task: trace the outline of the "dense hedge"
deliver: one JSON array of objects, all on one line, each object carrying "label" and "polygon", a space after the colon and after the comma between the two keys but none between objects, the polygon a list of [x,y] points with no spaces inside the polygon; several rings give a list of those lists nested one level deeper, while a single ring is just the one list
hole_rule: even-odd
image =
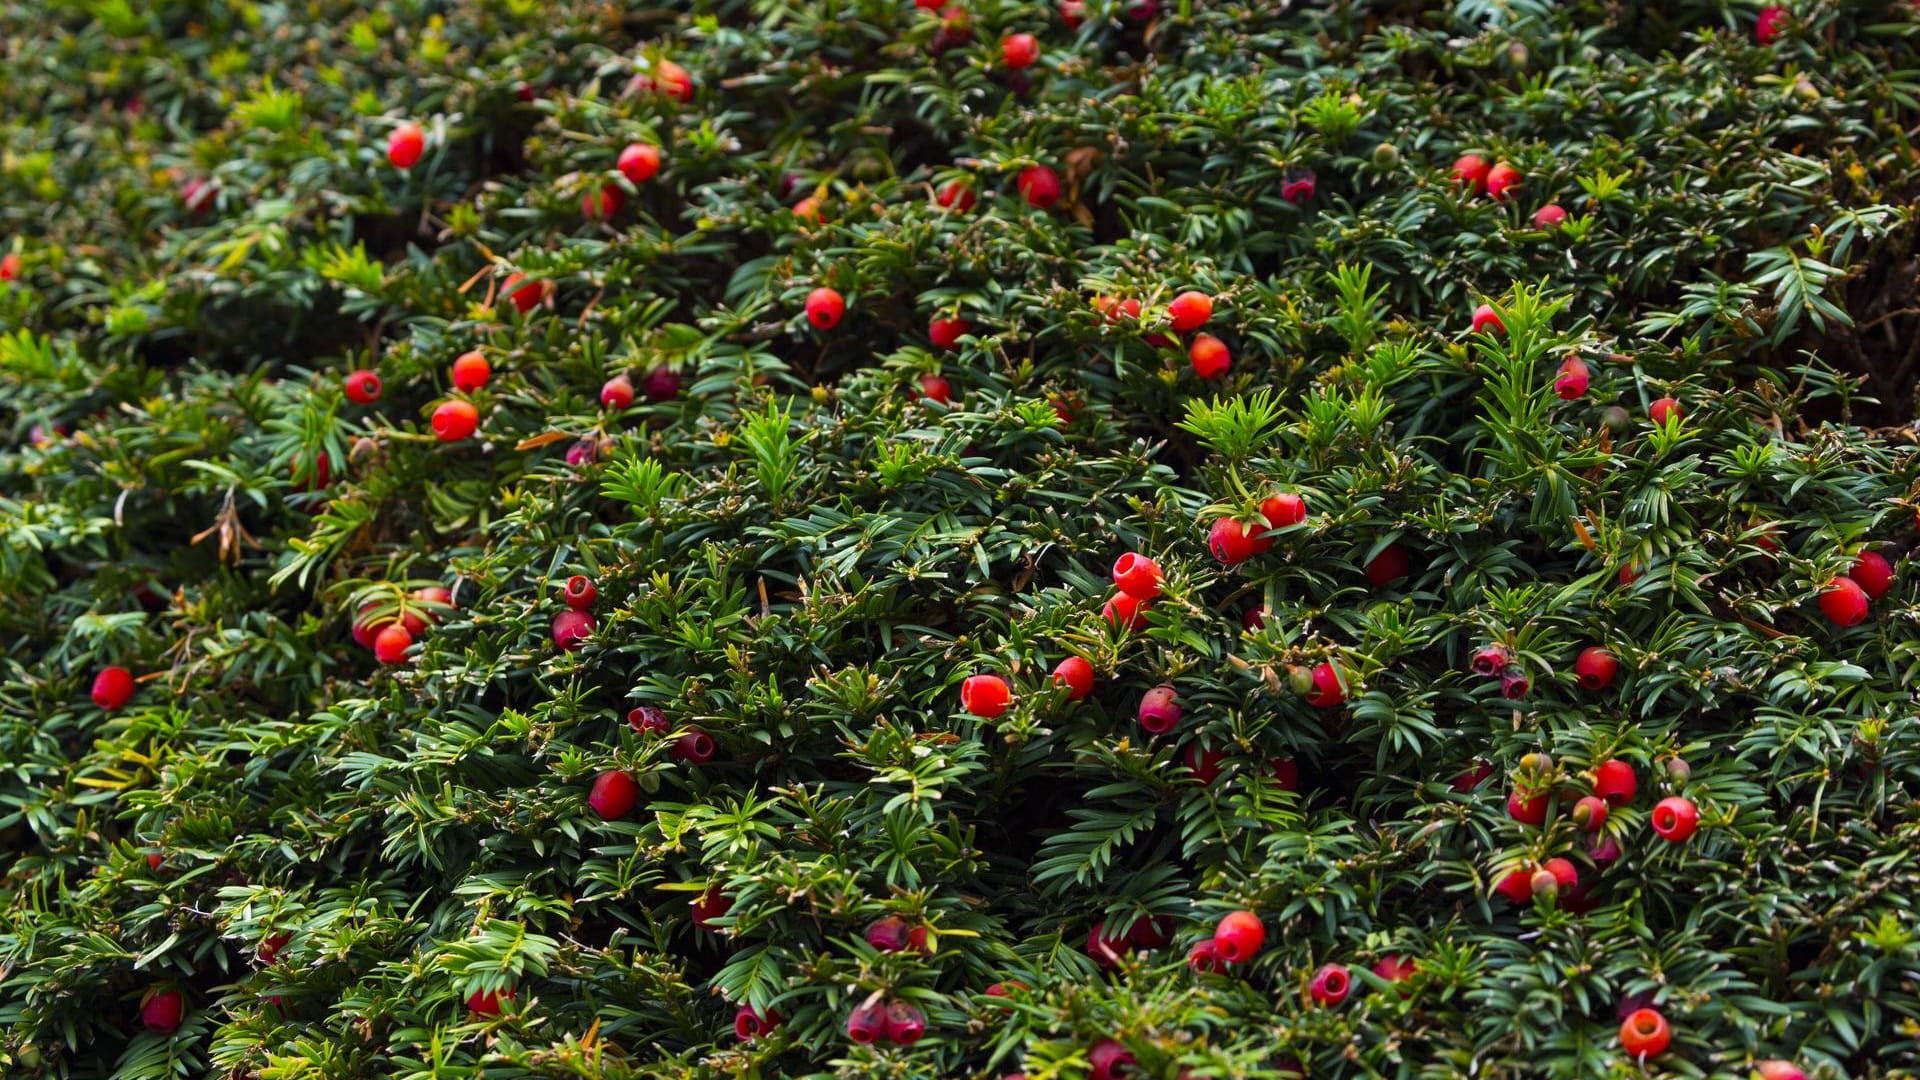
[{"label": "dense hedge", "polygon": [[[1920,360],[1915,228],[1920,21],[1899,1],[1805,0],[1783,13],[1717,0],[1014,4],[977,0],[936,13],[899,0],[692,3],[69,1],[6,5],[0,273],[0,624],[1,1072],[8,1076],[1087,1077],[1160,1077],[1747,1076],[1757,1061],[1789,1058],[1816,1078],[1905,1076],[1920,1068],[1920,739],[1913,545],[1920,462],[1903,430]],[[1117,556],[1152,556],[1166,580],[1137,630],[1103,616]],[[1186,955],[1237,909],[1265,925],[1257,959],[1197,974]],[[1199,290],[1232,369],[1202,380],[1167,305]],[[858,1046],[847,1034],[887,1001],[924,1013],[923,1040]],[[1639,1060],[1621,1045],[1621,1018],[1645,1005],[1671,1024],[1672,1047]],[[554,643],[570,576],[593,584],[592,631],[572,650]],[[1895,581],[1850,628],[1836,576],[1871,576],[1885,556]],[[1597,770],[1629,764],[1638,787],[1590,834]],[[1498,199],[1449,176],[1469,152],[1520,174]],[[1304,497],[1304,522],[1225,536],[1280,492]],[[1652,809],[1671,795],[1699,808],[1691,839],[1658,839]],[[962,709],[961,681],[984,673],[1010,684],[1008,710]],[[448,400],[471,401],[478,432],[441,442],[429,418]],[[1141,699],[1163,684],[1178,696],[1172,731],[1143,727]],[[418,637],[393,665],[364,647],[402,616]],[[659,147],[660,170],[636,185],[616,164],[629,142]],[[1574,658],[1600,645],[1619,663],[1610,683],[1582,687]],[[476,349],[492,369],[484,387],[454,390],[449,365]],[[807,297],[824,286],[845,297],[837,326],[810,326]],[[424,129],[420,160],[399,169],[388,147],[406,121]],[[1096,674],[1082,701],[1049,676],[1071,655]],[[602,407],[602,384],[623,374],[640,390],[631,407]],[[1351,997],[1322,1002],[1327,963],[1350,967]],[[602,821],[620,780],[638,780],[638,807]]]}]

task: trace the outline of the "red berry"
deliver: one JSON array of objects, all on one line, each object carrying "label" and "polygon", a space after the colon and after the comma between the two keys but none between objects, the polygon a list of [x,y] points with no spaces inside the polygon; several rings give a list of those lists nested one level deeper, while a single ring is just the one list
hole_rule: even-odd
[{"label": "red berry", "polygon": [[1157,949],[1166,945],[1172,940],[1175,928],[1174,922],[1169,916],[1147,916],[1136,920],[1128,930],[1128,939],[1134,947],[1145,949]]},{"label": "red berry", "polygon": [[717,749],[716,741],[707,733],[699,729],[691,729],[674,741],[672,753],[676,759],[695,765],[704,764],[712,759]]},{"label": "red berry", "polygon": [[1128,630],[1138,630],[1147,625],[1147,611],[1151,602],[1122,591],[1107,600],[1103,606],[1102,615],[1109,624]]},{"label": "red berry", "polygon": [[1508,813],[1512,819],[1526,825],[1539,826],[1544,823],[1548,811],[1549,797],[1543,794],[1528,796],[1516,790],[1510,793],[1507,803]]},{"label": "red berry", "polygon": [[1492,776],[1495,770],[1490,763],[1476,762],[1473,767],[1457,776],[1451,783],[1452,790],[1459,793],[1468,793]]},{"label": "red berry", "polygon": [[490,379],[491,371],[490,363],[480,351],[474,350],[463,354],[454,361],[451,370],[451,380],[456,390],[469,393],[484,387]]},{"label": "red berry", "polygon": [[896,1000],[888,1004],[885,1011],[887,1039],[898,1045],[912,1045],[924,1035],[926,1028],[925,1016],[919,1008],[907,1002]]},{"label": "red berry", "polygon": [[808,320],[816,329],[829,330],[838,325],[845,313],[845,300],[837,290],[822,286],[809,293],[805,302],[805,313]]},{"label": "red berry", "polygon": [[1577,685],[1582,689],[1591,691],[1603,689],[1611,683],[1617,674],[1618,664],[1614,656],[1604,647],[1592,646],[1583,650],[1576,659],[1575,668]]},{"label": "red berry", "polygon": [[[1031,988],[1020,980],[1006,980],[989,985],[984,992],[987,996],[1001,998],[1011,997],[1014,991],[1025,991]],[[1011,1005],[1003,1006],[1002,1011],[1009,1012],[1013,1009]]]},{"label": "red berry", "polygon": [[1293,493],[1282,493],[1263,500],[1260,510],[1270,529],[1275,530],[1303,522],[1308,512],[1302,497]]},{"label": "red berry", "polygon": [[1618,575],[1618,580],[1621,586],[1630,586],[1639,579],[1643,572],[1643,567],[1637,562],[1629,561],[1621,566]]},{"label": "red berry", "polygon": [[181,184],[179,192],[184,207],[192,214],[201,213],[211,205],[217,193],[214,184],[210,181],[197,178],[190,178]]},{"label": "red berry", "polygon": [[1550,875],[1558,892],[1563,894],[1574,890],[1579,882],[1577,870],[1572,862],[1564,858],[1549,858],[1542,867],[1542,871]]},{"label": "red berry", "polygon": [[1345,689],[1342,684],[1338,673],[1330,662],[1323,662],[1311,670],[1312,693],[1307,696],[1307,702],[1317,708],[1336,708],[1345,701]]},{"label": "red berry", "polygon": [[1086,10],[1084,0],[1060,0],[1059,7],[1063,22],[1070,28],[1077,28],[1085,18]]},{"label": "red berry", "polygon": [[1524,673],[1512,668],[1501,673],[1501,692],[1503,697],[1510,700],[1515,700],[1525,697],[1530,690],[1530,680]]},{"label": "red berry", "polygon": [[678,373],[668,366],[663,365],[654,368],[646,375],[643,385],[646,398],[651,402],[662,402],[672,400],[679,395],[681,387],[681,379]]},{"label": "red berry", "polygon": [[1214,520],[1209,528],[1208,546],[1210,551],[1217,560],[1229,566],[1237,565],[1257,553],[1256,532],[1259,526],[1224,517]]},{"label": "red berry", "polygon": [[1664,426],[1668,423],[1670,418],[1677,420],[1684,416],[1684,411],[1676,400],[1670,397],[1663,397],[1653,402],[1649,407],[1649,416],[1656,425]]},{"label": "red berry", "polygon": [[976,201],[976,195],[971,182],[967,180],[954,179],[941,186],[936,192],[936,203],[944,209],[955,210],[963,213],[972,209]]},{"label": "red berry", "polygon": [[608,379],[603,385],[600,395],[602,406],[613,411],[623,411],[631,406],[635,393],[633,385],[627,375],[621,374]]},{"label": "red berry", "polygon": [[437,439],[443,442],[455,442],[464,440],[473,435],[477,429],[479,419],[477,410],[472,403],[458,399],[450,399],[440,404],[432,414],[431,426]]},{"label": "red berry", "polygon": [[1214,379],[1222,376],[1231,368],[1231,355],[1226,345],[1214,336],[1203,333],[1196,335],[1189,349],[1189,357],[1194,371],[1202,379]]},{"label": "red berry", "polygon": [[286,932],[279,932],[263,938],[256,952],[259,963],[265,966],[271,966],[276,962],[280,953],[291,940],[291,934]]},{"label": "red berry", "polygon": [[1248,609],[1242,616],[1243,627],[1248,631],[1257,632],[1265,627],[1267,620],[1267,613],[1264,607],[1257,606]]},{"label": "red berry", "polygon": [[1298,791],[1300,782],[1300,771],[1298,762],[1290,758],[1276,758],[1269,761],[1269,770],[1278,787],[1289,792]]},{"label": "red berry", "polygon": [[617,158],[617,168],[632,184],[639,186],[652,178],[658,173],[661,163],[660,149],[647,143],[635,142],[627,145]]},{"label": "red berry", "polygon": [[1498,676],[1513,660],[1511,650],[1504,645],[1496,643],[1481,647],[1473,655],[1470,661],[1471,670],[1478,675],[1486,677]]},{"label": "red berry", "polygon": [[1861,585],[1851,578],[1833,578],[1819,595],[1818,602],[1822,611],[1829,620],[1841,627],[1855,626],[1867,617],[1869,603],[1867,593]]},{"label": "red berry", "polygon": [[1146,692],[1139,703],[1137,710],[1137,717],[1140,723],[1149,733],[1157,735],[1171,731],[1181,718],[1183,711],[1178,703],[1175,688],[1162,684]]},{"label": "red berry", "polygon": [[1142,600],[1149,600],[1158,596],[1161,590],[1162,572],[1155,561],[1143,555],[1131,552],[1122,555],[1113,565],[1111,575],[1116,586],[1124,593]]},{"label": "red berry", "polygon": [[918,385],[920,398],[941,405],[950,404],[952,399],[952,388],[950,382],[942,376],[931,374],[921,376]]},{"label": "red berry", "polygon": [[1221,764],[1227,756],[1224,750],[1210,749],[1203,749],[1197,745],[1191,745],[1185,752],[1184,762],[1196,781],[1205,786],[1211,786],[1221,775]]},{"label": "red berry", "polygon": [[1132,1075],[1136,1061],[1135,1056],[1121,1044],[1111,1039],[1104,1039],[1090,1047],[1088,1058],[1090,1067],[1089,1080],[1121,1080]]},{"label": "red berry", "polygon": [[135,681],[130,671],[124,667],[110,666],[99,671],[91,685],[91,696],[96,705],[103,710],[112,711],[119,709],[131,698],[135,691]]},{"label": "red berry", "polygon": [[414,122],[403,122],[391,133],[388,142],[387,151],[390,163],[403,170],[410,169],[418,162],[424,152],[425,136],[423,129]]},{"label": "red berry", "polygon": [[[1142,314],[1143,306],[1137,298],[1116,299],[1108,297],[1096,297],[1093,302],[1095,309],[1101,312],[1107,322],[1116,323],[1124,319],[1137,321]],[[1920,511],[1916,511],[1917,518],[1920,518]]]},{"label": "red berry", "polygon": [[663,59],[653,63],[651,70],[637,73],[630,82],[630,89],[639,93],[656,93],[664,97],[683,103],[691,101],[694,91],[693,80],[685,68],[672,61]]},{"label": "red berry", "polygon": [[1606,800],[1598,796],[1591,795],[1580,798],[1573,807],[1570,816],[1576,825],[1584,832],[1597,832],[1602,828],[1609,814],[1609,806]]},{"label": "red berry", "polygon": [[672,725],[664,711],[656,707],[642,705],[630,710],[627,716],[628,723],[638,733],[645,735],[663,735],[671,730]]},{"label": "red berry", "polygon": [[21,271],[22,261],[18,253],[10,252],[0,258],[0,280],[9,282],[17,279]]},{"label": "red berry", "polygon": [[1533,895],[1532,879],[1533,871],[1524,868],[1513,870],[1503,876],[1496,886],[1496,890],[1516,905],[1525,905],[1531,902]]},{"label": "red berry", "polygon": [[510,988],[497,991],[489,990],[476,990],[469,997],[466,1003],[471,1013],[478,1016],[493,1017],[500,1015],[503,1001],[512,1001],[515,995]]},{"label": "red berry", "polygon": [[1128,934],[1123,930],[1116,928],[1109,931],[1107,922],[1103,921],[1094,925],[1089,931],[1086,943],[1086,953],[1102,968],[1111,968],[1117,965],[1121,959],[1132,947]]},{"label": "red berry", "polygon": [[1500,162],[1492,167],[1487,173],[1484,179],[1484,188],[1487,194],[1496,200],[1503,199],[1511,189],[1521,184],[1523,178],[1517,169],[1505,162]]},{"label": "red berry", "polygon": [[1220,955],[1213,939],[1201,939],[1190,948],[1187,958],[1188,965],[1195,972],[1205,974],[1218,974],[1224,972],[1227,965]]},{"label": "red berry", "polygon": [[743,1005],[737,1009],[734,1030],[737,1039],[743,1042],[751,1041],[763,1035],[769,1034],[783,1023],[784,1019],[777,1011],[770,1010],[764,1015],[749,1006]]},{"label": "red berry", "polygon": [[1205,294],[1192,289],[1178,294],[1168,305],[1167,310],[1173,330],[1177,333],[1185,333],[1196,329],[1210,320],[1213,309],[1213,299]]},{"label": "red berry", "polygon": [[848,1036],[853,1042],[863,1045],[872,1044],[887,1034],[887,1020],[886,1009],[879,1001],[872,1001],[855,1008],[849,1015],[846,1026]]},{"label": "red berry", "polygon": [[1539,229],[1551,229],[1557,227],[1567,219],[1568,215],[1565,209],[1556,204],[1547,204],[1536,211],[1532,220],[1535,227]]},{"label": "red berry", "polygon": [[1691,800],[1678,796],[1671,796],[1657,803],[1649,819],[1656,834],[1670,843],[1686,842],[1698,829],[1698,809]]},{"label": "red berry", "polygon": [[597,626],[594,616],[587,612],[569,609],[556,614],[552,620],[551,635],[554,642],[561,650],[569,651],[578,648]]},{"label": "red berry", "polygon": [[1018,70],[1031,66],[1037,59],[1040,52],[1040,44],[1033,34],[1017,33],[1004,36],[1001,45],[1001,52],[1004,65],[1011,69]]},{"label": "red berry", "polygon": [[1667,1020],[1657,1011],[1650,1008],[1641,1008],[1629,1015],[1621,1024],[1619,1035],[1621,1046],[1632,1058],[1643,1059],[1657,1056],[1666,1050],[1671,1040],[1671,1032]]},{"label": "red berry", "polygon": [[1769,46],[1783,34],[1788,16],[1788,11],[1783,7],[1771,6],[1761,10],[1757,19],[1754,32],[1756,41],[1760,46]]},{"label": "red berry", "polygon": [[811,224],[820,224],[824,219],[824,212],[819,198],[810,196],[801,200],[792,207],[792,212],[799,220]]},{"label": "red berry", "polygon": [[1484,191],[1490,164],[1477,154],[1466,154],[1457,159],[1451,170],[1452,178],[1456,185],[1464,186],[1475,192]]},{"label": "red berry", "polygon": [[1557,396],[1564,400],[1576,400],[1586,393],[1590,384],[1590,369],[1579,357],[1569,357],[1563,363],[1558,372],[1554,386]]},{"label": "red berry", "polygon": [[870,946],[881,952],[900,952],[908,947],[911,927],[903,917],[896,915],[887,915],[870,924],[865,933],[865,939]]},{"label": "red berry", "polygon": [[1472,332],[1476,334],[1484,333],[1503,334],[1505,330],[1503,322],[1494,308],[1488,304],[1481,304],[1475,309],[1472,319]]},{"label": "red berry", "polygon": [[310,473],[305,467],[303,454],[296,453],[289,463],[290,478],[296,490],[309,492],[324,488],[330,483],[330,458],[326,452],[322,451],[314,457],[314,465]]},{"label": "red berry", "polygon": [[346,396],[352,403],[362,405],[372,404],[380,400],[382,393],[382,381],[376,372],[362,369],[349,373],[345,378],[343,384]]},{"label": "red berry", "polygon": [[413,634],[401,623],[391,623],[382,628],[374,638],[373,651],[378,661],[385,665],[396,665],[405,661],[407,652],[414,640]]},{"label": "red berry", "polygon": [[1858,555],[1848,574],[1849,578],[1856,583],[1869,598],[1877,599],[1885,595],[1892,587],[1894,575],[1893,567],[1885,557],[1874,551],[1864,551]]},{"label": "red berry", "polygon": [[593,606],[597,598],[597,588],[591,579],[583,575],[572,575],[564,584],[563,599],[567,606],[577,611],[583,611]]},{"label": "red berry", "polygon": [[1283,199],[1292,205],[1303,205],[1313,198],[1317,190],[1317,176],[1312,170],[1308,169],[1299,172],[1284,180],[1280,192]]},{"label": "red berry", "polygon": [[1242,910],[1229,913],[1217,924],[1213,939],[1218,954],[1228,965],[1249,962],[1263,947],[1266,936],[1264,925],[1254,913]]},{"label": "red berry", "polygon": [[185,998],[179,989],[150,990],[143,999],[140,1010],[140,1019],[144,1028],[157,1034],[170,1035],[180,1027],[184,1016]]},{"label": "red berry", "polygon": [[1094,685],[1095,673],[1089,661],[1079,656],[1069,656],[1061,661],[1052,672],[1052,678],[1055,684],[1062,685],[1068,688],[1068,699],[1077,701],[1085,698],[1091,693]]},{"label": "red berry", "polygon": [[691,905],[691,914],[693,925],[698,928],[718,932],[721,928],[715,924],[715,920],[726,916],[732,905],[732,899],[726,895],[715,890],[710,890],[694,900]]},{"label": "red berry", "polygon": [[547,283],[528,279],[523,274],[515,273],[508,276],[502,286],[502,290],[518,312],[524,315],[544,299],[547,292]]},{"label": "red berry", "polygon": [[1617,807],[1631,802],[1637,792],[1637,779],[1633,767],[1627,762],[1617,759],[1608,759],[1595,767],[1593,789],[1595,794],[1603,798],[1610,806]]},{"label": "red berry", "polygon": [[1617,861],[1624,853],[1614,836],[1606,835],[1598,838],[1588,850],[1588,855],[1597,866],[1604,868]]},{"label": "red berry", "polygon": [[1397,544],[1390,544],[1365,563],[1364,573],[1375,587],[1384,587],[1407,576],[1410,570],[1410,561],[1405,549]]},{"label": "red berry", "polygon": [[1799,1066],[1787,1061],[1775,1059],[1757,1062],[1754,1067],[1754,1076],[1759,1080],[1808,1080],[1807,1074]]},{"label": "red berry", "polygon": [[611,820],[625,817],[637,804],[640,790],[637,781],[625,771],[612,770],[601,773],[593,782],[588,798],[589,807],[602,819]]},{"label": "red berry", "polygon": [[617,215],[624,204],[625,192],[616,184],[605,184],[597,192],[589,191],[582,199],[582,214],[587,220],[594,221],[607,220]]},{"label": "red berry", "polygon": [[1345,965],[1330,963],[1324,965],[1315,972],[1309,984],[1309,993],[1314,1003],[1322,1005],[1337,1005],[1344,1001],[1352,990],[1351,977]]},{"label": "red berry", "polygon": [[1018,175],[1017,187],[1026,202],[1032,207],[1043,210],[1052,207],[1058,200],[1062,190],[1058,175],[1053,169],[1045,165],[1036,164],[1027,167]]},{"label": "red berry", "polygon": [[1372,971],[1375,976],[1387,982],[1394,983],[1409,980],[1418,970],[1418,965],[1416,960],[1397,954],[1393,954],[1384,957],[1373,965]]},{"label": "red berry", "polygon": [[963,709],[975,716],[989,719],[998,717],[1005,713],[1010,703],[1010,690],[1005,680],[996,675],[981,674],[967,677],[962,683],[960,693],[961,705]]},{"label": "red berry", "polygon": [[929,338],[936,348],[947,350],[956,348],[961,338],[971,331],[970,323],[966,319],[956,316],[947,318],[934,318],[929,325]]}]

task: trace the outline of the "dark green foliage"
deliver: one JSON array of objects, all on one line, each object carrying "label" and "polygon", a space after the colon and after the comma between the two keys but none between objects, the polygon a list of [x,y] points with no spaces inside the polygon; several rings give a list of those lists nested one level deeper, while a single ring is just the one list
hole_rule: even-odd
[{"label": "dark green foliage", "polygon": [[[1920,464],[1904,431],[1920,367],[1915,231],[1920,22],[1904,2],[1806,0],[1772,47],[1755,45],[1753,4],[1175,2],[1146,20],[1099,0],[1072,31],[1053,6],[970,3],[971,43],[932,54],[942,20],[903,1],[632,3],[65,0],[5,6],[0,236],[21,263],[0,294],[0,641],[0,1073],[84,1077],[1084,1077],[1096,1041],[1119,1038],[1150,1077],[1449,1077],[1746,1076],[1757,1058],[1793,1058],[1823,1080],[1920,1070],[1920,745],[1915,588],[1904,574],[1857,628],[1829,624],[1815,598],[1870,545],[1900,565],[1915,540]],[[1209,557],[1206,527],[1282,490],[1303,493],[1311,514],[1237,569]],[[1624,857],[1601,869],[1566,811],[1608,757],[1634,764],[1641,794],[1606,821]],[[1152,345],[1181,289],[1209,292],[1233,371],[1203,385],[1179,345]],[[1135,634],[1101,618],[1113,558],[1132,549],[1159,560],[1167,590]],[[1191,975],[1184,953],[1239,907],[1264,918],[1266,951],[1227,976]],[[466,350],[491,360],[475,439],[441,445],[426,422]],[[853,1047],[845,1018],[872,995],[916,1003],[929,1031],[912,1049]],[[1573,860],[1592,904],[1514,906],[1492,886],[1553,856]],[[360,609],[433,619],[406,664],[382,669],[351,632]],[[1170,916],[1175,941],[1103,972],[1085,950],[1090,930]],[[557,651],[549,631],[571,574],[595,579],[597,630],[578,652]],[[1650,1001],[1673,1023],[1674,1048],[1643,1065],[1618,1050],[1619,1010]],[[1526,180],[1506,202],[1466,196],[1447,177],[1465,151],[1513,163]],[[1555,805],[1544,829],[1506,815],[1524,755],[1550,756]],[[703,766],[625,721],[643,703],[719,744]],[[601,383],[667,368],[684,392],[609,414]],[[616,768],[640,780],[641,807],[608,823],[587,808],[593,777]],[[958,684],[978,671],[1007,677],[1014,705],[992,720],[961,713]],[[187,991],[187,1022],[171,1037],[140,1030],[141,994],[163,984]],[[1673,792],[1698,802],[1703,827],[1686,845],[1653,837],[1650,808]],[[1467,664],[1485,644],[1507,646],[1533,687],[1515,701]],[[1133,716],[1142,692],[1166,682],[1186,712],[1172,736],[1149,737]],[[928,951],[876,952],[864,931],[889,913],[928,929]],[[1291,684],[1325,660],[1347,681],[1343,708],[1313,709]],[[1002,33],[1042,40],[1026,94],[997,66]],[[88,700],[94,673],[118,663],[143,680],[117,713]],[[405,118],[427,128],[426,155],[407,172],[387,163],[386,136]],[[1353,967],[1354,997],[1317,1008],[1305,988],[1323,962]],[[1621,661],[1611,688],[1577,689],[1573,658],[1600,643]],[[1035,162],[1060,172],[1060,205],[1029,209],[1014,178]],[[686,105],[629,84],[667,59],[695,80]],[[1070,653],[1096,668],[1094,695],[1071,704],[1047,674]],[[630,140],[662,147],[661,173],[635,188],[614,167]],[[808,328],[801,304],[821,284],[849,302],[835,331]],[[785,1018],[773,1036],[741,1045],[730,1025],[742,1003]],[[1391,543],[1412,556],[1409,578],[1376,587],[1362,568]],[[1555,371],[1575,351],[1593,368],[1583,400],[1555,397]],[[973,328],[957,352],[931,346],[927,320],[962,313]],[[583,221],[581,199],[611,183],[626,196],[611,224]],[[379,404],[350,404],[341,377],[367,367],[386,383]],[[1388,955],[1418,961],[1405,994],[1370,973]],[[504,298],[514,273],[551,291],[524,315]],[[1225,752],[1210,787],[1183,765],[1197,746]],[[1100,297],[1142,300],[1145,323],[1103,318]],[[470,1014],[470,994],[512,989],[501,1018]],[[1480,302],[1499,306],[1505,335],[1467,333]],[[916,400],[922,374],[952,382],[951,407]],[[709,892],[733,901],[709,931],[690,905]],[[1280,188],[1310,168],[1318,194],[1295,206]],[[963,213],[934,198],[954,179],[979,198]],[[1685,418],[1653,426],[1647,405],[1670,395]],[[1548,201],[1571,213],[1557,230],[1531,225]]]}]

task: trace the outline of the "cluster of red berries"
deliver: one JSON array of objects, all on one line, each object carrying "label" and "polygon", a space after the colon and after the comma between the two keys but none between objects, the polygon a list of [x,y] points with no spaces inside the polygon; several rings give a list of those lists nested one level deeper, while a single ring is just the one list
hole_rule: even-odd
[{"label": "cluster of red berries", "polygon": [[1502,696],[1508,699],[1517,699],[1525,696],[1530,690],[1530,680],[1508,646],[1497,642],[1477,649],[1470,661],[1470,668],[1474,674],[1488,678],[1500,679]]},{"label": "cluster of red berries", "polygon": [[1105,969],[1117,967],[1123,958],[1135,949],[1150,951],[1164,947],[1172,941],[1175,931],[1173,920],[1166,916],[1150,916],[1136,919],[1124,927],[1110,927],[1106,919],[1096,923],[1089,931],[1085,950],[1098,967]]},{"label": "cluster of red berries", "polygon": [[[1616,758],[1601,761],[1591,770],[1589,794],[1566,793],[1571,802],[1570,819],[1581,833],[1595,835],[1586,853],[1593,863],[1603,869],[1619,859],[1623,852],[1614,836],[1598,836],[1611,812],[1631,803],[1638,791],[1637,775],[1630,763]],[[1510,870],[1496,885],[1496,890],[1518,905],[1538,897],[1578,913],[1590,909],[1592,903],[1572,861],[1556,856],[1536,865],[1528,864]],[[1518,823],[1535,827],[1544,827],[1559,778],[1557,767],[1547,755],[1534,753],[1520,759],[1518,781],[1507,798],[1507,814]],[[1688,841],[1699,828],[1698,806],[1684,796],[1672,795],[1658,801],[1649,818],[1652,829],[1659,838],[1675,845]],[[1691,773],[1685,762],[1676,758],[1667,760],[1666,775],[1676,785],[1684,783]],[[1463,779],[1470,790],[1486,773],[1478,772]]]},{"label": "cluster of red berries", "polygon": [[360,606],[352,627],[353,638],[360,645],[371,650],[381,664],[394,665],[402,663],[415,640],[424,634],[430,625],[441,618],[441,609],[452,609],[454,605],[450,590],[435,585],[418,589],[402,599],[394,615],[385,618],[378,614],[382,606],[378,601],[370,601]]},{"label": "cluster of red berries", "polygon": [[895,1000],[884,1002],[875,994],[851,1011],[846,1022],[847,1035],[855,1044],[868,1045],[884,1040],[903,1046],[913,1045],[923,1037],[927,1027],[924,1013],[910,1002]]},{"label": "cluster of red berries", "polygon": [[1824,615],[1839,627],[1853,627],[1866,619],[1871,601],[1883,597],[1892,587],[1895,573],[1892,564],[1882,555],[1874,551],[1863,551],[1856,557],[1846,576],[1833,578],[1819,594],[1818,603]]},{"label": "cluster of red berries", "polygon": [[[672,742],[671,753],[678,760],[697,765],[710,761],[717,750],[717,744],[710,734],[697,727],[688,727]],[[657,707],[642,705],[629,711],[626,719],[635,732],[648,737],[664,737],[674,729],[664,712]]]},{"label": "cluster of red berries", "polygon": [[550,635],[556,646],[565,651],[577,649],[597,627],[597,622],[590,609],[597,600],[597,588],[591,579],[583,575],[573,575],[566,580],[562,593],[565,608],[553,617]]},{"label": "cluster of red berries", "polygon": [[1283,493],[1269,497],[1261,502],[1257,521],[1245,522],[1229,517],[1216,518],[1208,529],[1208,548],[1216,559],[1228,566],[1234,566],[1271,549],[1275,540],[1268,533],[1304,522],[1308,513],[1303,497],[1292,493]]},{"label": "cluster of red berries", "polygon": [[[1264,924],[1254,912],[1242,910],[1229,913],[1217,923],[1213,936],[1196,942],[1189,950],[1188,963],[1195,971],[1205,974],[1222,974],[1231,966],[1250,963],[1264,946],[1266,935]],[[1342,1004],[1352,994],[1353,982],[1349,969],[1341,963],[1326,963],[1314,972],[1308,983],[1308,996],[1316,1005],[1331,1006]],[[1391,984],[1411,979],[1418,969],[1417,961],[1397,954],[1383,957],[1372,969],[1376,976]]]},{"label": "cluster of red berries", "polygon": [[1523,176],[1515,167],[1505,161],[1490,163],[1479,154],[1467,153],[1458,158],[1452,167],[1451,173],[1454,183],[1472,193],[1485,194],[1497,201],[1505,199],[1510,191],[1522,184]]}]

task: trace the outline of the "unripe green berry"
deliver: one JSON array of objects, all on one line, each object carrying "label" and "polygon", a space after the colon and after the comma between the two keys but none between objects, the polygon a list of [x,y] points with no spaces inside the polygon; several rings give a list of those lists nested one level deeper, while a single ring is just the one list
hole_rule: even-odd
[{"label": "unripe green berry", "polygon": [[1372,157],[1373,163],[1378,169],[1389,170],[1397,167],[1401,159],[1400,152],[1395,144],[1388,142],[1382,142],[1374,149]]}]

